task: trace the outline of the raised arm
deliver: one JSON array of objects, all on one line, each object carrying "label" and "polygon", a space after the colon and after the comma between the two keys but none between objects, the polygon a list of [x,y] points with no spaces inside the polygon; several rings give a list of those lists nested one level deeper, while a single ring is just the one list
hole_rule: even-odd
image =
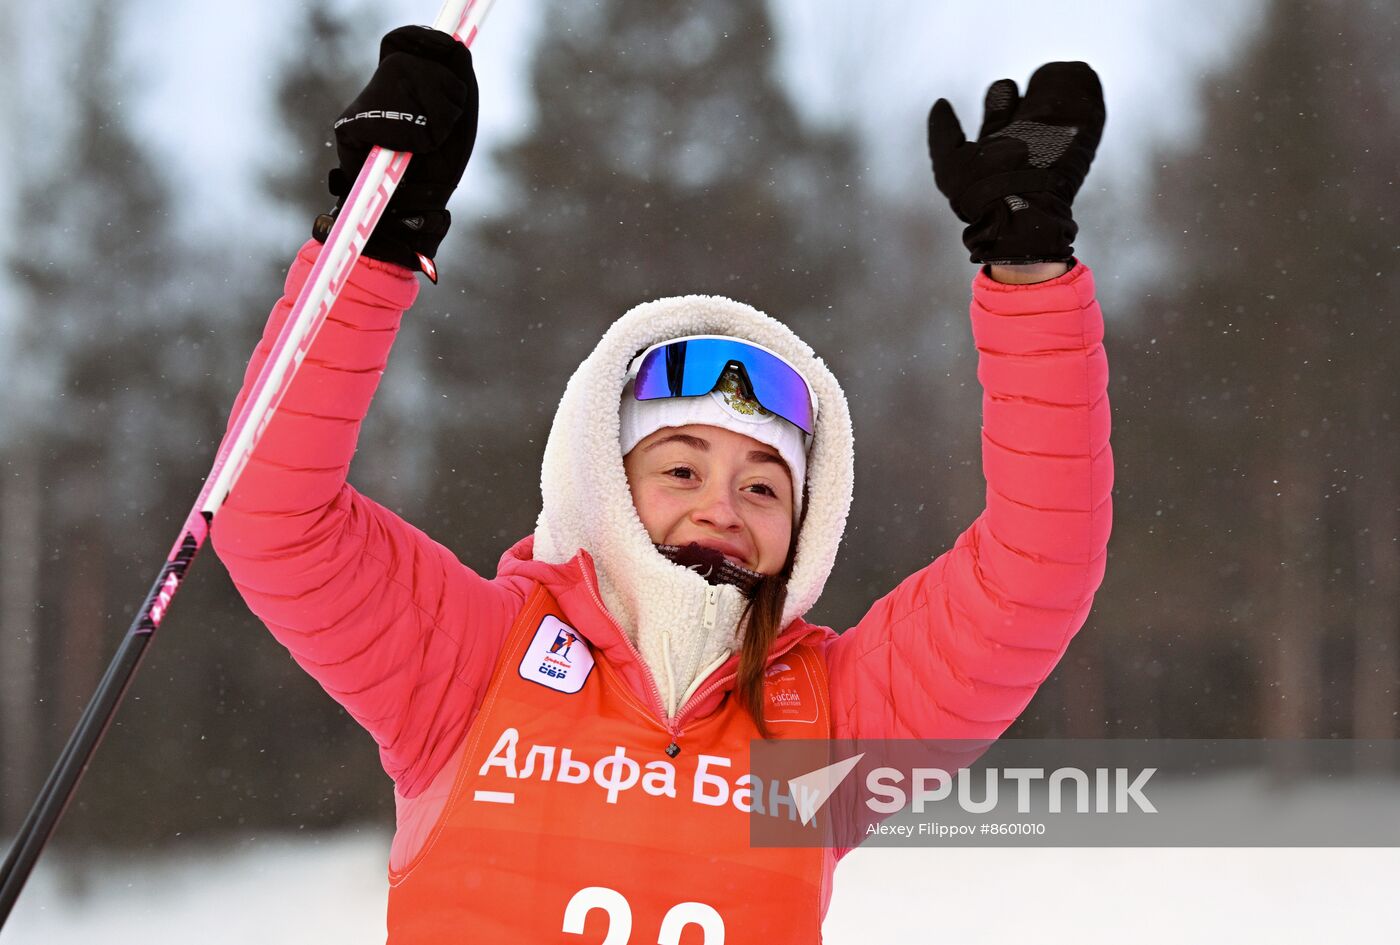
[{"label": "raised arm", "polygon": [[983,396],[982,459],[987,485],[987,507],[949,551],[902,583],[829,648],[836,733],[842,737],[995,738],[1017,717],[1084,622],[1103,575],[1111,517],[1112,462],[1103,323],[1090,270],[1071,259],[1075,227],[1068,208],[1089,167],[1104,120],[1098,77],[1083,63],[1051,63],[1037,72],[1023,101],[1009,79],[992,84],[980,140],[966,143],[946,101],[936,103],[929,123],[936,181],[968,226],[963,235],[975,261],[989,265],[974,278],[971,311]]},{"label": "raised arm", "polygon": [[[372,142],[402,150],[430,150],[413,160],[398,193],[312,347],[234,491],[216,518],[212,541],[247,603],[302,666],[376,738],[385,768],[406,797],[416,795],[449,757],[474,713],[510,621],[523,600],[523,589],[510,582],[490,582],[460,564],[449,551],[345,483],[362,421],[378,385],[403,313],[417,296],[417,279],[406,266],[430,258],[446,229],[445,202],[465,166],[475,128],[476,96],[468,53],[446,36],[443,43],[418,29],[404,37],[401,30],[386,37],[380,70],[336,129],[342,164],[331,180],[344,196]],[[240,405],[272,346],[318,253],[320,245],[310,240],[298,255],[247,372]],[[451,100],[384,108],[384,89],[410,89],[426,71],[436,92],[452,90]],[[400,140],[389,129],[354,124],[357,112],[422,113],[424,124],[406,123],[421,139]],[[455,134],[458,148],[434,159],[432,138],[446,151]],[[430,226],[404,224],[415,217],[429,220]],[[347,129],[361,129],[368,139],[350,136]]]}]

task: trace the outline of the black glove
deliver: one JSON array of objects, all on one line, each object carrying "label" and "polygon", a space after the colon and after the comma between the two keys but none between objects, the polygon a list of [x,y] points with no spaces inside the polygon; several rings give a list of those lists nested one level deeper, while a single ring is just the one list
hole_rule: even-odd
[{"label": "black glove", "polygon": [[1026,95],[1020,99],[1015,81],[1003,78],[993,83],[986,94],[984,120],[976,142],[967,142],[956,115],[946,99],[936,101],[928,119],[928,140],[936,184],[961,220],[969,225],[962,235],[974,263],[1022,264],[1071,260],[1077,228],[1071,216],[1071,203],[1086,177],[1102,134],[1106,114],[1098,75],[1084,62],[1051,62],[1040,67],[1031,78]]},{"label": "black glove", "polygon": [[414,154],[408,168],[363,251],[362,255],[426,272],[437,281],[432,260],[452,221],[445,205],[461,178],[473,148],[477,128],[479,97],[470,51],[443,31],[410,25],[388,33],[381,42],[380,63],[371,80],[335,123],[334,131],[340,166],[329,173],[329,190],[340,199],[332,212],[317,218],[312,235],[323,243],[373,145]]}]

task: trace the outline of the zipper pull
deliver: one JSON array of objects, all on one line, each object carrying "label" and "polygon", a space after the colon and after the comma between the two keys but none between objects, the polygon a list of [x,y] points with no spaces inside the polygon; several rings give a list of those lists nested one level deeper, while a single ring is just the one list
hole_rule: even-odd
[{"label": "zipper pull", "polygon": [[707,633],[713,631],[717,621],[718,599],[720,591],[719,586],[710,586],[707,590],[702,624],[704,629]]},{"label": "zipper pull", "polygon": [[666,755],[673,759],[678,756],[681,750],[679,745],[673,739],[672,741],[665,750]]}]

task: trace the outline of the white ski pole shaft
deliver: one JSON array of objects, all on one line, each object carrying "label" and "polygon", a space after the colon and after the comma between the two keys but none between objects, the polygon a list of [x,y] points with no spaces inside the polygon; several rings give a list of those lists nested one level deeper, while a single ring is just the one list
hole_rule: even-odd
[{"label": "white ski pole shaft", "polygon": [[[232,426],[199,499],[196,511],[213,515],[226,499],[307,351],[407,168],[412,154],[377,148],[372,149],[337,219],[264,368],[247,397],[243,413]],[[433,25],[470,46],[493,0],[447,0]]]},{"label": "white ski pole shaft", "polygon": [[[0,868],[0,928],[4,924],[93,755],[139,665],[140,659],[184,580],[191,562],[206,540],[214,516],[231,491],[340,292],[411,159],[411,154],[373,148],[270,354],[216,454],[211,471],[167,559],[38,796]],[[446,0],[433,25],[470,46],[493,0]]]}]

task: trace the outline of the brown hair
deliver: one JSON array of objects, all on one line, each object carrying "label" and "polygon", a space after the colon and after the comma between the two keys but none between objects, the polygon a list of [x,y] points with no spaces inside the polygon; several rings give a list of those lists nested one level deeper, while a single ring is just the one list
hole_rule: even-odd
[{"label": "brown hair", "polygon": [[795,524],[785,564],[778,573],[764,576],[758,583],[741,617],[741,622],[747,618],[748,623],[740,649],[736,688],[738,697],[757,725],[760,737],[769,738],[769,732],[763,718],[763,683],[768,654],[780,630],[783,610],[787,595],[787,584],[793,568],[799,526]]}]

